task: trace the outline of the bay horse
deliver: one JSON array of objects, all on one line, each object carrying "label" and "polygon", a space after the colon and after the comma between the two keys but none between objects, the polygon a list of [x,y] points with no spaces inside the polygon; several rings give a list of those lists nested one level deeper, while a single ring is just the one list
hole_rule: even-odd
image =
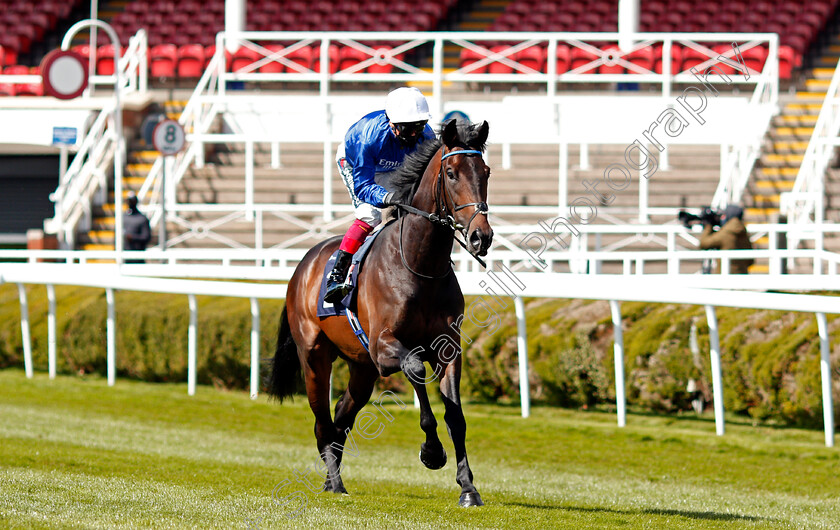
[{"label": "bay horse", "polygon": [[[340,475],[344,443],[358,413],[369,402],[376,380],[402,370],[410,380],[420,403],[420,425],[427,438],[421,445],[420,460],[429,469],[441,469],[448,459],[436,431],[437,425],[425,387],[426,361],[435,374],[441,374],[440,391],[445,407],[444,418],[457,455],[456,481],[461,487],[460,506],[484,505],[474,483],[465,448],[466,425],[460,398],[461,355],[445,360],[433,350],[435,339],[444,335],[460,354],[459,327],[463,319],[464,299],[450,261],[456,230],[463,236],[465,248],[473,255],[485,256],[494,235],[487,219],[487,185],[490,172],[482,157],[489,130],[487,122],[472,124],[451,120],[442,127],[439,138],[424,141],[397,169],[385,175],[385,184],[401,201],[399,220],[384,227],[374,242],[360,271],[357,289],[357,317],[370,339],[369,353],[357,339],[344,315],[321,318],[316,316],[320,286],[326,263],[341,241],[340,235],[320,243],[307,252],[288,283],[286,303],[281,315],[276,353],[269,378],[269,394],[280,400],[292,395],[303,372],[307,396],[315,418],[315,435],[319,452],[327,470],[324,491],[347,493]],[[330,373],[337,356],[345,360],[349,367],[349,386],[335,407],[334,421],[330,413]]]}]

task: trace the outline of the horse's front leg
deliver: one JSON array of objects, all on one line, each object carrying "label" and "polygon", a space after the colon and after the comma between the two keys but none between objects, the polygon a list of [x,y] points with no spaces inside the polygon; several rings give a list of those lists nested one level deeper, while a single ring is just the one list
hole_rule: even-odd
[{"label": "horse's front leg", "polygon": [[427,379],[425,366],[418,352],[409,350],[387,330],[380,335],[376,350],[378,357],[384,361],[388,359],[399,359],[399,367],[407,376],[417,394],[420,407],[420,425],[426,436],[426,441],[422,443],[419,457],[421,461],[427,468],[435,470],[443,468],[447,461],[447,456],[437,433],[437,422],[432,411],[425,385],[437,378],[438,373]]},{"label": "horse's front leg", "polygon": [[466,424],[461,405],[460,392],[461,355],[457,355],[450,363],[446,364],[439,361],[433,364],[435,371],[442,371],[444,375],[441,379],[440,388],[445,406],[445,420],[450,437],[454,445],[457,465],[456,476],[456,481],[462,488],[459,505],[465,507],[485,505],[473,483],[473,475],[469,465],[465,446],[466,430]]}]

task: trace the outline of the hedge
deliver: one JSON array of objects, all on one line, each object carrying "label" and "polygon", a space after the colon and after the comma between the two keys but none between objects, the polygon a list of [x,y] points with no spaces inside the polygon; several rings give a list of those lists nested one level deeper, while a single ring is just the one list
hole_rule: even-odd
[{"label": "hedge", "polygon": [[[815,427],[823,425],[817,325],[813,314],[718,308],[726,410],[760,420]],[[566,407],[608,406],[614,399],[613,331],[608,303],[601,301],[534,299],[526,301],[531,392],[534,402]],[[626,391],[628,404],[644,410],[669,412],[690,411],[692,395],[687,389],[689,379],[694,379],[707,404],[712,402],[708,328],[703,307],[686,305],[623,303]],[[188,311],[187,296],[128,292],[116,292],[118,376],[153,381],[186,381]],[[251,318],[248,300],[198,296],[197,382],[227,389],[249,388]],[[472,342],[464,345],[463,392],[475,401],[516,402],[519,398],[516,323],[511,302],[504,309],[487,302],[497,312],[499,325],[492,333],[467,319],[461,333]],[[56,288],[58,340],[57,369],[62,373],[106,373],[105,295],[102,289],[60,286]],[[16,285],[0,285],[0,368],[23,365],[18,297]],[[34,369],[47,371],[46,292],[42,286],[28,286]],[[264,361],[273,355],[282,301],[261,300],[261,354]],[[834,396],[840,398],[840,318],[829,318]],[[335,363],[334,388],[343,392],[348,375],[345,364]],[[381,387],[405,390],[407,381],[400,375],[380,381]],[[696,329],[700,355],[691,354],[689,340],[692,323]]]}]

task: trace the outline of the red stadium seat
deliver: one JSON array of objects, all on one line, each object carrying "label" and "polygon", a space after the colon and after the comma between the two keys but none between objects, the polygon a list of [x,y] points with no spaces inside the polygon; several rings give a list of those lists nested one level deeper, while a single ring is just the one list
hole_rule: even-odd
[{"label": "red stadium seat", "polygon": [[[206,70],[209,64],[213,58],[216,52],[216,45],[205,46],[205,50],[204,57],[205,55],[204,69]],[[225,50],[224,54],[225,56],[225,69],[228,68],[232,59],[232,54]]]},{"label": "red stadium seat", "polygon": [[301,68],[307,69],[302,72],[307,74],[306,70],[311,70],[313,62],[313,52],[311,47],[307,46],[303,46],[291,52],[286,56],[288,60],[296,65],[300,67],[286,67],[287,72],[301,73]]},{"label": "red stadium seat", "polygon": [[[331,44],[328,49],[329,63],[329,72],[334,73],[338,71],[339,65],[339,48],[336,44]],[[313,64],[312,68],[316,73],[321,71],[321,45],[314,45],[312,48],[312,52]]]},{"label": "red stadium seat", "polygon": [[[43,96],[44,94],[43,86],[42,82],[33,82],[35,83],[30,83],[19,85],[16,94],[18,96]],[[40,67],[34,66],[30,68],[24,67],[22,68],[26,69],[21,71],[22,74],[40,75]]]},{"label": "red stadium seat", "polygon": [[9,65],[17,63],[18,53],[21,52],[21,41],[15,34],[0,32],[0,46],[4,47],[5,55],[5,64]]},{"label": "red stadium seat", "polygon": [[[461,49],[460,62],[460,68],[465,68],[485,58],[486,56],[472,50],[465,48]],[[487,73],[487,66],[486,64],[471,70],[465,73]]]},{"label": "red stadium seat", "polygon": [[[570,51],[570,70],[574,70],[580,68],[597,59],[599,57],[592,52],[576,47],[572,47]],[[597,66],[590,66],[577,72],[579,74],[589,74],[596,73]]]},{"label": "red stadium seat", "polygon": [[712,60],[717,56],[713,53],[711,57],[705,53],[685,46],[682,50],[682,63],[679,69],[681,71],[686,71],[710,60]]},{"label": "red stadium seat", "polygon": [[175,78],[175,67],[177,56],[177,47],[172,44],[162,44],[151,47],[150,53],[150,76],[160,78]]},{"label": "red stadium seat", "polygon": [[[488,72],[492,74],[509,74],[514,72],[514,70],[511,66],[499,61],[492,61],[488,67]],[[511,47],[509,44],[502,44],[491,47],[491,51],[495,53],[503,53]],[[505,56],[512,61],[512,55],[509,54]]]},{"label": "red stadium seat", "polygon": [[[609,58],[604,59],[605,63],[599,66],[599,73],[606,74],[621,74],[625,72],[624,67],[616,62],[615,64],[607,64],[613,62]],[[607,52],[614,58],[621,56],[621,49],[616,45],[609,45],[601,50]]]},{"label": "red stadium seat", "polygon": [[[682,58],[682,49],[677,45],[672,43],[671,50],[671,54],[670,69],[671,75],[678,74]],[[663,73],[663,45],[659,44],[654,47],[654,71],[659,74]]]},{"label": "red stadium seat", "polygon": [[0,97],[7,97],[16,95],[17,85],[10,83],[0,83]]},{"label": "red stadium seat", "polygon": [[[394,65],[390,63],[378,64],[376,61],[366,69],[368,73],[391,73],[394,69]],[[372,46],[376,51],[376,55],[373,57],[386,57],[390,55],[391,47],[389,46],[383,46]],[[394,57],[396,59],[402,59],[405,57],[401,54]]]},{"label": "red stadium seat", "polygon": [[[266,63],[259,67],[259,72],[264,73],[281,73],[285,71],[285,67],[282,63],[275,60]],[[272,53],[282,52],[285,47],[280,44],[269,44],[264,47]]]},{"label": "red stadium seat", "polygon": [[516,53],[514,59],[523,66],[530,68],[538,72],[545,71],[546,51],[544,48],[537,46],[531,46]]},{"label": "red stadium seat", "polygon": [[[358,49],[348,46],[344,46],[339,49],[339,70],[342,71],[346,70],[370,58],[370,55]],[[352,73],[366,72],[367,68],[355,69]]]},{"label": "red stadium seat", "polygon": [[[721,61],[717,61],[715,67],[719,69],[721,73],[726,75],[730,75],[741,72],[735,70],[736,69]],[[722,56],[726,56],[725,53],[733,50],[732,49],[731,45],[725,45],[715,45],[712,49],[719,54],[714,57]],[[731,60],[737,62],[737,58],[732,57]]]},{"label": "red stadium seat", "polygon": [[568,45],[562,44],[558,44],[556,54],[556,74],[562,74],[568,71],[570,67],[571,63],[570,50]]},{"label": "red stadium seat", "polygon": [[0,45],[0,69],[5,66],[5,62],[6,56],[5,49],[4,47]]},{"label": "red stadium seat", "polygon": [[109,44],[99,47],[97,50],[97,56],[96,73],[99,75],[114,75],[114,49],[113,45]]},{"label": "red stadium seat", "polygon": [[[625,60],[646,70],[653,71],[654,69],[654,62],[655,52],[653,46],[649,46],[636,50],[626,55]],[[631,69],[627,69],[627,73],[638,73]]]},{"label": "red stadium seat", "polygon": [[178,48],[176,63],[176,73],[178,78],[184,78],[189,79],[200,78],[204,70],[204,47],[198,44],[190,44]]},{"label": "red stadium seat", "polygon": [[35,12],[28,14],[26,21],[36,29],[38,41],[42,40],[46,32],[50,30],[54,26],[54,22],[50,19],[50,15],[42,13]]},{"label": "red stadium seat", "polygon": [[231,72],[253,73],[257,72],[256,68],[249,66],[260,60],[264,56],[251,48],[244,47],[240,47],[233,55],[230,66]]},{"label": "red stadium seat", "polygon": [[768,55],[768,50],[761,46],[756,46],[750,49],[742,51],[744,62],[747,67],[758,72],[762,72]]},{"label": "red stadium seat", "polygon": [[23,53],[29,53],[33,42],[37,41],[37,31],[33,26],[25,24],[15,27],[12,32],[20,38],[20,46],[19,51]]},{"label": "red stadium seat", "polygon": [[792,75],[792,70],[797,61],[796,60],[796,55],[793,49],[789,46],[781,45],[783,46],[779,46],[779,77],[783,79],[791,79]]}]

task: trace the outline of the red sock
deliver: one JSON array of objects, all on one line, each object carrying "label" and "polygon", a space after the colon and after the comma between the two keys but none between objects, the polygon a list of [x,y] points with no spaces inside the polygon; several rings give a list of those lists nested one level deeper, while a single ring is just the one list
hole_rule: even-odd
[{"label": "red sock", "polygon": [[367,235],[372,231],[373,227],[363,221],[357,219],[346,233],[341,243],[340,248],[342,250],[354,254],[360,247],[363,243]]}]

